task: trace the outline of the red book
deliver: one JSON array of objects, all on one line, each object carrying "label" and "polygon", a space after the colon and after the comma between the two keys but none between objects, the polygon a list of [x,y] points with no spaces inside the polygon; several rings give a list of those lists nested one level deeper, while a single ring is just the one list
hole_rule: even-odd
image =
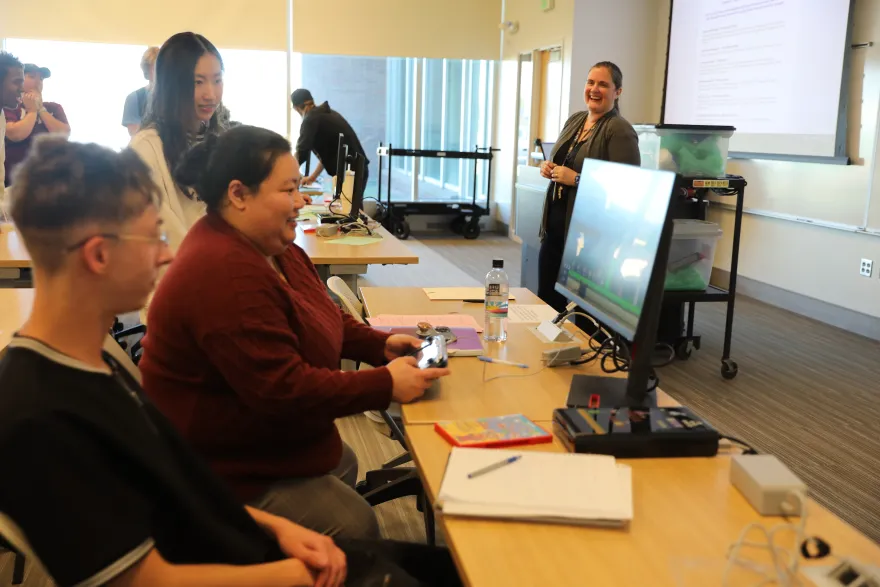
[{"label": "red book", "polygon": [[548,432],[521,414],[484,418],[472,420],[438,422],[434,424],[434,429],[452,445],[462,447],[489,447],[496,448],[519,445],[547,443],[552,441],[552,434]]}]

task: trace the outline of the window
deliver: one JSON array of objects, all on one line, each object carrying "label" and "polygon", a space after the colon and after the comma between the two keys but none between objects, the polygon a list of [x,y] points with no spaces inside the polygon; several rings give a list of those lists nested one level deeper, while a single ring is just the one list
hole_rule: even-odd
[{"label": "window", "polygon": [[[147,46],[16,39],[6,39],[6,49],[24,62],[50,68],[52,76],[44,82],[44,100],[62,104],[71,126],[71,139],[80,142],[94,142],[113,149],[123,149],[130,141],[127,129],[121,125],[124,101],[128,94],[147,84],[138,64]],[[279,51],[259,51],[231,50],[219,48],[225,67],[223,101],[235,121],[268,128],[283,135],[287,133],[287,108],[286,53]]]},{"label": "window", "polygon": [[[342,114],[356,131],[370,161],[367,196],[377,194],[379,159],[375,152],[380,142],[397,148],[463,150],[490,146],[490,108],[494,63],[485,61],[293,54],[291,66],[292,86],[309,88],[318,104],[325,102]],[[72,126],[72,140],[97,143],[118,150],[130,143],[127,131],[121,124],[123,106],[127,94],[145,85],[139,63],[146,46],[6,39],[6,48],[24,62],[32,62],[53,70],[44,87],[45,100],[61,103]],[[286,52],[219,48],[225,68],[223,101],[234,121],[264,127],[286,135],[289,100],[286,77],[287,61]],[[474,182],[474,161],[396,157],[392,164],[393,199],[436,201],[471,200]],[[485,162],[477,165],[478,199],[486,200]],[[299,117],[293,112],[292,141],[298,139]]]},{"label": "window", "polygon": [[[287,66],[287,53],[282,51],[233,50],[218,48],[224,63],[224,88],[223,103],[229,109],[232,120],[244,124],[262,127],[275,131],[283,136],[287,136],[287,112],[289,101],[287,94],[287,79],[283,73]],[[294,55],[294,72],[298,70],[298,55]],[[294,75],[294,86],[300,80]]]},{"label": "window", "polygon": [[[311,55],[301,55],[301,86],[310,89],[317,103],[326,101],[346,119],[357,133],[370,161],[367,196],[377,194],[379,157],[375,153],[379,143],[390,144],[395,148],[430,149],[457,151],[489,146],[490,111],[493,64],[487,61]],[[403,157],[392,157],[392,200],[454,201],[472,198],[474,166],[472,161]],[[486,165],[481,162],[477,167],[478,198],[486,201]],[[383,197],[387,197],[387,162],[383,161]]]},{"label": "window", "polygon": [[[461,151],[464,128],[462,117],[462,103],[464,96],[462,79],[463,75],[463,67],[461,59],[453,61],[447,61],[445,75],[443,137],[443,149],[451,151]],[[444,185],[447,189],[454,190],[459,188],[461,160],[441,160],[443,165],[443,177]]]},{"label": "window", "polygon": [[[423,98],[422,125],[422,149],[443,149],[442,132],[443,108],[444,61],[439,59],[426,59],[424,67],[424,81],[422,90]],[[437,158],[422,159],[423,178],[432,183],[439,184],[441,179],[441,161]]]},{"label": "window", "polygon": [[71,140],[83,142],[92,142],[116,149],[124,148],[129,142],[128,130],[121,125],[124,101],[128,94],[147,84],[138,65],[146,46],[62,42],[22,39],[6,39],[6,49],[24,63],[33,63],[51,70],[51,77],[44,82],[44,101],[62,105],[71,127]]}]

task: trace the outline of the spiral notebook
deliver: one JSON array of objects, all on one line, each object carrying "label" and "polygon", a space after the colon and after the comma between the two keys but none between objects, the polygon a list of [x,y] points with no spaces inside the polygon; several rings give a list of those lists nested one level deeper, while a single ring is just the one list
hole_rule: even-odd
[{"label": "spiral notebook", "polygon": [[[632,475],[630,466],[617,463],[614,457],[601,455],[454,447],[450,455],[438,498],[441,510],[448,516],[504,519],[575,525],[625,527],[633,517]],[[519,460],[473,478],[467,475],[512,456],[520,456]]]}]

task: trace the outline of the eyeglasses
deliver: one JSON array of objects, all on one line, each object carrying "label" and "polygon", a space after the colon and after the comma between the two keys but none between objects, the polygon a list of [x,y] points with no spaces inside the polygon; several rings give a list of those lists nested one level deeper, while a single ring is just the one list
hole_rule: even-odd
[{"label": "eyeglasses", "polygon": [[127,234],[101,233],[89,236],[78,242],[65,248],[65,252],[72,252],[82,247],[93,238],[100,237],[122,241],[143,242],[168,246],[169,244],[169,239],[166,231],[162,230],[157,236],[149,236],[133,234]]}]

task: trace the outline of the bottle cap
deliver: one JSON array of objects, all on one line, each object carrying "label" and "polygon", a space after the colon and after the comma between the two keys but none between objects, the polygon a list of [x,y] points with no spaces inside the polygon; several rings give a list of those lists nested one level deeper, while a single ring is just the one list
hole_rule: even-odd
[{"label": "bottle cap", "polygon": [[494,268],[502,268],[504,267],[504,263],[503,259],[493,259],[492,266]]}]

